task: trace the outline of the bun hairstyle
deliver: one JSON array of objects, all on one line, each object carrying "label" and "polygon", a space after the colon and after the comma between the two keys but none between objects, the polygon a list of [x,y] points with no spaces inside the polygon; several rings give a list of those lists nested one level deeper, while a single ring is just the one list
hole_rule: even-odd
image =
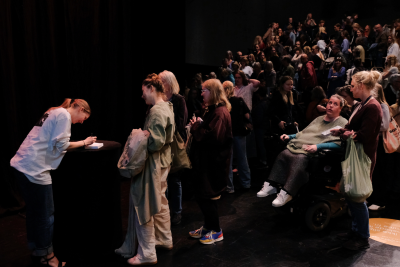
[{"label": "bun hairstyle", "polygon": [[358,72],[352,76],[352,80],[353,79],[358,83],[362,83],[365,87],[368,90],[373,90],[377,82],[379,82],[382,78],[381,74],[377,71],[360,71],[362,72]]},{"label": "bun hairstyle", "polygon": [[347,106],[347,102],[343,97],[338,94],[335,94],[330,97],[334,97],[337,98],[340,102],[340,108],[344,108],[342,107]]},{"label": "bun hairstyle", "polygon": [[147,88],[151,88],[152,85],[155,88],[156,92],[164,94],[165,92],[165,90],[161,79],[158,74],[152,73],[154,74],[149,74],[146,79],[142,82],[142,86],[146,86]]},{"label": "bun hairstyle", "polygon": [[83,111],[87,113],[90,117],[91,113],[91,111],[90,107],[86,101],[82,99],[76,99],[66,98],[62,104],[60,106],[54,107],[49,108],[45,113],[47,113],[51,111],[52,110],[59,108],[64,108],[66,109],[71,107],[74,108],[79,108],[79,107],[83,108]]}]

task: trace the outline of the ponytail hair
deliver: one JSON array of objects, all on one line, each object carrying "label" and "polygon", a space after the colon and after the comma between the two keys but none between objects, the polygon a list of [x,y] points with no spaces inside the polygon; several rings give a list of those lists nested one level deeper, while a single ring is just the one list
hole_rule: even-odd
[{"label": "ponytail hair", "polygon": [[153,74],[149,74],[146,79],[142,82],[142,86],[146,86],[147,88],[151,88],[152,85],[155,88],[156,92],[164,94],[165,92],[165,90],[161,79],[160,76],[154,73]]},{"label": "ponytail hair", "polygon": [[84,112],[85,112],[90,115],[91,115],[91,111],[90,107],[86,101],[82,99],[76,99],[66,98],[62,104],[60,106],[54,107],[49,108],[45,113],[48,113],[53,110],[59,108],[64,108],[66,109],[71,107],[75,108],[79,108],[79,107],[83,108]]},{"label": "ponytail hair", "polygon": [[362,72],[358,72],[352,76],[352,80],[353,79],[358,83],[362,83],[365,87],[369,91],[375,88],[376,83],[380,81],[382,78],[381,74],[377,71],[360,71]]}]

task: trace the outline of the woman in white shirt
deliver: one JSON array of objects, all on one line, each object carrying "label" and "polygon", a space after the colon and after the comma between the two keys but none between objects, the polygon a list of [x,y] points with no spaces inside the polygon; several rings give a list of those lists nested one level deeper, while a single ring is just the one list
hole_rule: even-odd
[{"label": "woman in white shirt", "polygon": [[82,141],[72,142],[69,141],[71,133],[71,123],[83,123],[91,115],[91,110],[87,102],[81,99],[72,100],[67,98],[61,106],[51,108],[46,111],[27,136],[10,162],[10,164],[14,169],[14,173],[20,185],[22,195],[26,204],[26,213],[27,235],[29,248],[33,250],[33,258],[40,264],[47,264],[49,266],[65,266],[55,256],[53,250],[52,242],[54,218],[54,209],[50,170],[57,169],[67,149],[75,148],[92,144],[96,141],[96,137],[89,137]]},{"label": "woman in white shirt", "polygon": [[400,53],[399,44],[393,38],[391,35],[388,35],[387,39],[388,45],[388,49],[387,56],[392,55],[394,55],[397,59],[397,63],[400,63]]}]

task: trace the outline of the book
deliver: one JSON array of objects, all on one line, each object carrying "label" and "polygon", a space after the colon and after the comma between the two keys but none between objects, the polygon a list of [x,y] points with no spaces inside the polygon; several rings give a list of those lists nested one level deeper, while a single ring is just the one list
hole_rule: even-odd
[{"label": "book", "polygon": [[85,149],[98,149],[102,147],[103,147],[103,143],[93,143],[93,144],[85,146]]}]

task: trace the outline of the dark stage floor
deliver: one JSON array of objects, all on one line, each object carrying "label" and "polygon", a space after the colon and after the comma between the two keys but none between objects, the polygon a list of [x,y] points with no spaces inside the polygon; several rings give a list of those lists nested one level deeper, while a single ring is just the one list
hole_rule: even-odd
[{"label": "dark stage floor", "polygon": [[[233,194],[224,194],[219,203],[221,225],[224,235],[224,240],[213,245],[201,245],[198,240],[189,238],[188,231],[199,228],[202,224],[202,213],[193,199],[184,200],[183,207],[183,218],[181,224],[172,228],[174,247],[172,251],[158,251],[158,266],[286,266],[290,267],[321,266],[400,266],[400,248],[380,243],[370,239],[371,248],[363,252],[352,252],[340,247],[340,242],[336,241],[335,235],[348,230],[351,221],[348,215],[332,219],[327,229],[317,233],[309,231],[301,219],[290,215],[280,214],[270,205],[275,196],[270,196],[266,198],[257,198],[256,194],[260,189],[269,170],[263,171],[252,169],[252,188],[246,191],[238,191]],[[15,266],[28,266],[30,262],[30,253],[27,247],[25,227],[25,220],[23,216],[16,214],[0,218],[0,266],[10,267]],[[78,262],[68,262],[68,267],[79,266],[125,266],[115,258],[108,258],[101,255],[92,255],[93,259],[100,261],[93,264]],[[123,230],[127,228],[127,211],[129,180],[124,180],[121,185],[122,195]],[[389,208],[372,216],[396,219],[400,219],[400,210],[396,208]],[[74,252],[85,256],[85,247],[91,244],[80,244],[78,239]]]}]

